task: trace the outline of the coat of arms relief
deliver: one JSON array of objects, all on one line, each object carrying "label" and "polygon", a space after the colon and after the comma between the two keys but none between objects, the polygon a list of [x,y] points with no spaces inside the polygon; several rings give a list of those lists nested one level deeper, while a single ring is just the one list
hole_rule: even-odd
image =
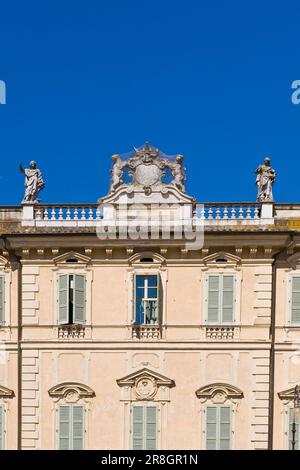
[{"label": "coat of arms relief", "polygon": [[[178,155],[171,157],[164,154],[158,149],[152,147],[147,143],[140,148],[136,149],[125,159],[118,155],[112,155],[113,167],[111,173],[110,193],[115,192],[121,185],[125,184],[123,178],[125,170],[128,170],[128,174],[131,180],[127,185],[129,190],[142,189],[146,195],[150,195],[155,190],[164,192],[165,186],[170,185],[174,186],[181,192],[185,193],[185,170],[183,164],[183,155]],[[169,182],[163,181],[168,172],[172,178]]]}]

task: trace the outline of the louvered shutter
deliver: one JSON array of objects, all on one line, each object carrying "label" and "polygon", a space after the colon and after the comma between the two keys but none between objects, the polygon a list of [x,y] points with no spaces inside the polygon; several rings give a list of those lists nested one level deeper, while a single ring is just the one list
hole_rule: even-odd
[{"label": "louvered shutter", "polygon": [[217,450],[217,434],[218,418],[218,414],[217,412],[218,410],[216,406],[208,406],[206,409],[206,449],[209,450]]},{"label": "louvered shutter", "polygon": [[152,406],[147,406],[145,407],[146,411],[146,446],[145,450],[156,450],[156,446],[157,426],[157,408]]},{"label": "louvered shutter", "polygon": [[132,410],[132,432],[133,450],[143,450],[143,432],[144,424],[143,415],[144,407],[142,406],[134,406]]},{"label": "louvered shutter", "polygon": [[67,405],[61,405],[59,408],[59,450],[71,450],[71,406]]},{"label": "louvered shutter", "polygon": [[[293,413],[292,408],[289,408],[288,420],[289,438],[289,450],[292,450],[293,448],[292,444],[293,440],[293,435],[292,431],[293,427]],[[299,423],[296,422],[295,444],[295,450],[299,450]]]},{"label": "louvered shutter", "polygon": [[300,277],[293,277],[292,280],[292,295],[291,316],[291,323],[296,324],[300,324]]},{"label": "louvered shutter", "polygon": [[228,406],[220,406],[219,411],[219,449],[222,450],[230,450],[231,432],[231,408]]},{"label": "louvered shutter", "polygon": [[85,323],[86,317],[86,275],[74,275],[74,322],[80,324]]},{"label": "louvered shutter", "polygon": [[0,276],[0,324],[4,324],[5,322],[5,281],[4,276]]},{"label": "louvered shutter", "polygon": [[2,406],[0,406],[0,450],[4,450],[4,407]]},{"label": "louvered shutter", "polygon": [[58,282],[58,302],[59,316],[58,320],[60,324],[65,324],[69,323],[69,277],[66,273],[66,275],[59,275]]},{"label": "louvered shutter", "polygon": [[222,279],[223,280],[222,299],[222,323],[232,323],[233,321],[233,313],[234,291],[234,278],[232,275],[228,276],[229,275],[224,275]]},{"label": "louvered shutter", "polygon": [[84,407],[82,406],[73,405],[73,410],[72,408],[73,413],[72,420],[72,435],[73,445],[72,450],[83,450],[84,446]]},{"label": "louvered shutter", "polygon": [[219,295],[220,281],[220,277],[217,275],[210,275],[208,278],[208,302],[207,319],[208,323],[214,324],[218,324],[219,322],[219,301],[220,293]]}]

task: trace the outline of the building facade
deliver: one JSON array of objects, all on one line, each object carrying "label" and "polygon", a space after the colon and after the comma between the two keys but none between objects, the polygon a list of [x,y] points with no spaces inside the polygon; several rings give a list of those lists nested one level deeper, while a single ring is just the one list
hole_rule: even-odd
[{"label": "building facade", "polygon": [[[126,157],[114,156],[110,193],[94,205],[43,205],[30,200],[20,206],[0,208],[0,449],[162,449],[289,449],[292,445],[292,412],[295,386],[300,383],[300,204],[278,204],[269,200],[252,203],[200,204],[185,193],[182,156],[169,157],[146,145]],[[293,444],[298,447],[298,427]],[[127,170],[131,172],[131,180],[125,178]]]}]

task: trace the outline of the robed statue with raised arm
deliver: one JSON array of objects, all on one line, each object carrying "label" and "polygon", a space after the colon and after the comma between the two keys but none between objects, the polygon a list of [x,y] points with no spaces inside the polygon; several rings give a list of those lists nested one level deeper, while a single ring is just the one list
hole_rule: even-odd
[{"label": "robed statue with raised arm", "polygon": [[31,167],[27,169],[23,169],[22,163],[20,163],[20,171],[25,174],[25,194],[23,199],[22,204],[39,203],[37,198],[39,193],[45,186],[42,175],[41,171],[37,167],[36,161],[31,161],[29,165]]}]

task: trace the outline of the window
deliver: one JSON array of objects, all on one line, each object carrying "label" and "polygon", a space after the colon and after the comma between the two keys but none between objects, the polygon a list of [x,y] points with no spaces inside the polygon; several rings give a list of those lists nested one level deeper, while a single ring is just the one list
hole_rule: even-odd
[{"label": "window", "polygon": [[135,324],[139,325],[142,324],[157,324],[159,319],[159,279],[158,275],[135,275],[135,299],[134,306]]},{"label": "window", "polygon": [[300,324],[300,277],[293,276],[291,279],[291,318],[291,324]]},{"label": "window", "polygon": [[84,447],[84,407],[79,405],[60,405],[58,410],[59,416],[59,450],[82,450]]},{"label": "window", "polygon": [[234,322],[234,275],[209,275],[208,278],[207,312],[207,322],[211,324],[226,324]]},{"label": "window", "polygon": [[[292,408],[289,408],[288,419],[289,419],[288,428],[288,441],[289,439],[288,446],[289,450],[292,450],[293,435],[292,431],[293,427],[293,419]],[[300,449],[299,442],[299,423],[296,422],[295,444],[295,450],[299,450]]]},{"label": "window", "polygon": [[5,322],[5,280],[4,276],[0,276],[0,324],[4,324]]},{"label": "window", "polygon": [[151,406],[145,405],[143,406],[133,406],[132,429],[132,446],[133,450],[157,450],[157,406]]},{"label": "window", "polygon": [[207,406],[206,411],[206,450],[230,450],[231,444],[231,438],[230,440],[231,432],[231,406]]},{"label": "window", "polygon": [[2,406],[0,406],[0,450],[4,450],[4,407]]},{"label": "window", "polygon": [[58,320],[60,324],[80,324],[85,323],[86,319],[86,276],[81,274],[66,274],[62,275],[59,275],[58,282]]}]

